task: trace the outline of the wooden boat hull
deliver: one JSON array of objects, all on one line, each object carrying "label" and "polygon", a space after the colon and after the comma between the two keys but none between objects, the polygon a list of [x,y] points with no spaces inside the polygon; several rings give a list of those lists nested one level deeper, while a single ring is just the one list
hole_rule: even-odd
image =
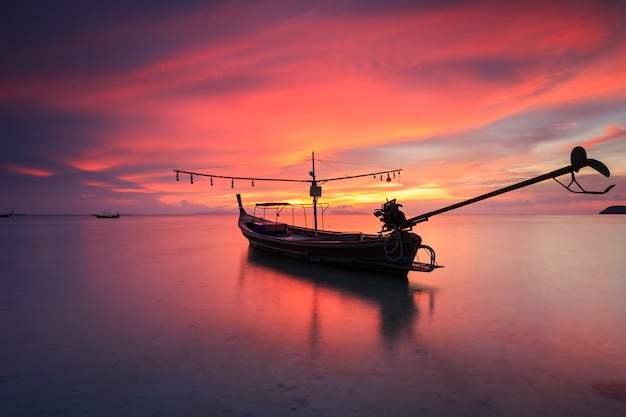
[{"label": "wooden boat hull", "polygon": [[398,233],[401,238],[401,244],[397,242],[398,235],[376,235],[319,231],[315,236],[315,230],[267,221],[262,218],[251,216],[240,205],[240,213],[238,225],[242,233],[249,241],[251,245],[262,250],[307,261],[373,269],[393,274],[405,274],[411,270],[431,271],[434,267],[434,257],[429,264],[419,264],[417,268],[414,260],[419,248],[426,247],[421,245],[421,238],[416,234],[404,231]]}]

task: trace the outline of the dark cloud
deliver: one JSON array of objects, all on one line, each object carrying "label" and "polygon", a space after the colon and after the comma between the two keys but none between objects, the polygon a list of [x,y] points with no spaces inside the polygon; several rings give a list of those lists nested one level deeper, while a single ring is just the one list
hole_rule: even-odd
[{"label": "dark cloud", "polygon": [[94,131],[102,133],[118,127],[123,123],[124,119],[76,111],[68,112],[50,110],[42,111],[23,109],[10,110],[5,107],[0,113],[0,128],[3,138],[3,151],[0,155],[0,164],[13,163],[19,161],[25,163],[31,162],[26,158],[35,157],[40,161],[45,159],[50,163],[60,154],[79,154],[88,149],[96,148],[105,144],[103,138],[93,134]]},{"label": "dark cloud", "polygon": [[102,123],[102,119],[87,118],[75,113],[64,113],[27,111],[27,110],[12,111],[5,108],[0,114],[0,130],[2,134],[2,153],[0,153],[0,166],[11,164],[32,164],[44,169],[59,170],[59,163],[50,158],[55,154],[68,150],[78,151],[93,144],[89,144],[87,138],[69,134],[68,131],[75,131],[84,128],[92,128],[94,123]]},{"label": "dark cloud", "polygon": [[108,74],[125,71],[157,61],[177,50],[205,42],[222,34],[232,32],[237,33],[237,27],[246,28],[245,22],[235,22],[227,20],[221,25],[213,21],[204,25],[204,31],[196,31],[192,38],[184,28],[168,26],[167,22],[190,16],[208,14],[215,8],[224,7],[225,1],[185,1],[87,2],[66,1],[54,2],[40,2],[34,5],[29,2],[12,2],[4,6],[0,19],[0,49],[8,59],[0,67],[0,76],[17,78],[32,75],[44,75],[48,77]]},{"label": "dark cloud", "polygon": [[44,1],[32,2],[28,1],[20,2],[10,2],[3,4],[0,31],[2,36],[0,45],[7,47],[14,45],[28,45],[32,46],[70,40],[75,36],[94,31],[99,31],[111,26],[117,26],[130,23],[139,25],[157,20],[207,11],[218,5],[226,3],[223,1],[178,0],[176,1],[140,0],[130,2],[117,0],[98,2],[66,0],[51,2]]},{"label": "dark cloud", "polygon": [[344,16],[367,15],[376,16],[393,14],[423,12],[433,12],[439,10],[448,10],[467,2],[463,0],[362,0],[351,0],[353,1],[335,2],[329,2],[324,9],[320,13],[331,13],[337,16]]}]

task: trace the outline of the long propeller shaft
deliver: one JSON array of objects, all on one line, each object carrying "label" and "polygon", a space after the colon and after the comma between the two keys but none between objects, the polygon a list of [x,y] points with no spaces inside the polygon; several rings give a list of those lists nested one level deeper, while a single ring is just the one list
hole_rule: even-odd
[{"label": "long propeller shaft", "polygon": [[[610,176],[609,170],[602,162],[592,159],[587,159],[585,149],[581,147],[577,147],[572,150],[571,157],[572,165],[556,170],[546,174],[511,185],[446,207],[426,213],[408,219],[400,226],[403,228],[409,228],[416,224],[427,220],[432,216],[456,209],[521,188],[550,179],[554,179],[560,184],[571,192],[591,194],[603,194],[609,191],[614,185],[610,186],[603,191],[585,191],[575,179],[574,172],[578,172],[580,168],[587,166],[591,167],[606,177]],[[572,174],[572,179],[568,185],[562,183],[555,178],[566,174]],[[581,190],[577,191],[571,189],[572,184],[576,184]]]}]

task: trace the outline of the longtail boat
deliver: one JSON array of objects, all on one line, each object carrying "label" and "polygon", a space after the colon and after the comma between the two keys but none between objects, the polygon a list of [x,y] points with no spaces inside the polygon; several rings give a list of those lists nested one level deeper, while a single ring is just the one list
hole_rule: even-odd
[{"label": "longtail boat", "polygon": [[[240,212],[238,225],[243,235],[249,240],[251,245],[267,251],[315,262],[361,267],[403,273],[410,271],[430,272],[437,267],[434,250],[428,246],[423,244],[420,236],[412,232],[395,228],[393,232],[374,234],[326,231],[297,226],[262,217],[248,214],[243,207],[240,194],[236,194]],[[394,200],[384,204],[382,209],[385,214],[392,210],[397,210],[398,205]],[[289,203],[261,203],[265,207],[280,209]],[[414,261],[418,250],[424,250],[427,262]]]},{"label": "longtail boat", "polygon": [[[570,192],[585,194],[605,194],[615,185],[611,185],[602,191],[586,191],[578,182],[574,174],[584,167],[590,167],[606,177],[610,176],[609,169],[600,161],[588,158],[583,147],[575,147],[571,153],[571,165],[440,209],[409,218],[400,210],[401,205],[394,199],[386,202],[373,213],[383,224],[379,234],[351,233],[320,230],[318,226],[318,200],[321,196],[321,184],[330,181],[376,175],[386,175],[389,182],[390,175],[402,171],[397,169],[336,178],[316,179],[315,159],[312,153],[312,170],[309,174],[312,178],[308,180],[296,180],[225,176],[180,170],[175,170],[177,182],[180,174],[188,174],[193,185],[193,176],[202,176],[214,178],[260,181],[297,181],[310,183],[314,223],[314,228],[298,226],[279,221],[276,214],[273,219],[265,215],[267,209],[274,209],[278,213],[291,204],[284,202],[258,203],[256,207],[263,208],[264,215],[250,214],[244,209],[240,193],[236,195],[239,209],[238,225],[241,232],[249,241],[250,245],[265,251],[313,262],[341,265],[351,267],[381,270],[393,274],[406,275],[409,271],[430,272],[438,268],[434,249],[424,244],[420,236],[412,232],[413,227],[433,216],[552,178]],[[556,178],[568,174],[572,175],[569,183],[561,182]]]},{"label": "longtail boat", "polygon": [[109,210],[108,214],[107,212],[103,212],[99,214],[92,214],[97,218],[118,218],[120,217],[119,213],[112,214]]}]

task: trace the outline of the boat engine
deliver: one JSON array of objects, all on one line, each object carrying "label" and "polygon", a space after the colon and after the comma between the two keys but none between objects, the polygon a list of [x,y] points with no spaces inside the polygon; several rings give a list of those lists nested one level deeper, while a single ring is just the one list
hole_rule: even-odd
[{"label": "boat engine", "polygon": [[382,222],[386,225],[394,225],[400,227],[406,220],[406,216],[399,208],[403,206],[397,203],[395,198],[394,200],[388,201],[381,206],[381,208],[374,211],[374,215]]}]

